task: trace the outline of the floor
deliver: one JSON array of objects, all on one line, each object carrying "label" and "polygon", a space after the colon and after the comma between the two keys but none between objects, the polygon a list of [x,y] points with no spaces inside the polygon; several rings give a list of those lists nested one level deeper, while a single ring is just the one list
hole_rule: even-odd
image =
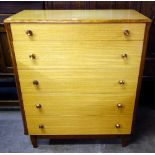
[{"label": "floor", "polygon": [[66,140],[53,140],[51,145],[48,144],[49,140],[47,139],[40,139],[39,142],[39,147],[37,148],[33,148],[30,141],[29,137],[24,135],[23,132],[22,122],[21,117],[20,111],[15,110],[11,111],[0,111],[0,152],[2,153],[6,152],[11,153],[11,152],[15,153],[20,152],[38,152],[36,153],[43,152],[48,152],[63,153],[61,152],[68,153],[91,153],[104,152],[109,153],[124,152],[128,153],[129,152],[155,152],[155,110],[147,108],[148,107],[139,107],[139,109],[136,124],[135,134],[132,140],[131,144],[126,147],[123,148],[120,143],[120,139],[106,139],[98,140],[100,139],[92,140],[74,140],[76,141],[70,140],[72,141]]}]

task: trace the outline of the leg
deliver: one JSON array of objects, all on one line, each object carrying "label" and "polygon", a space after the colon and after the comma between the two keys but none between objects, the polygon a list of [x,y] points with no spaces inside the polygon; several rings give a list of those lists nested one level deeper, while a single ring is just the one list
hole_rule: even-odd
[{"label": "leg", "polygon": [[38,147],[37,140],[37,136],[33,135],[30,135],[31,142],[34,148]]},{"label": "leg", "polygon": [[126,147],[128,144],[129,140],[129,136],[121,136],[122,146],[122,147]]},{"label": "leg", "polygon": [[49,139],[49,145],[53,144],[52,143],[52,139]]}]

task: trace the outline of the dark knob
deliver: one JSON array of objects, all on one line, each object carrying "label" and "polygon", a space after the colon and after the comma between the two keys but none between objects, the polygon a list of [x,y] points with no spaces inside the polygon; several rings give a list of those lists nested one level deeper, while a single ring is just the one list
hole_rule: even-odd
[{"label": "dark knob", "polygon": [[30,56],[29,54],[29,58],[34,59],[36,58],[35,54],[31,54]]},{"label": "dark knob", "polygon": [[125,83],[125,81],[124,80],[120,80],[119,83],[120,85],[124,85]]},{"label": "dark knob", "polygon": [[34,33],[30,30],[27,30],[26,32],[27,36],[32,36],[33,34]]},{"label": "dark knob", "polygon": [[39,82],[36,80],[34,80],[33,83],[33,85],[39,85]]},{"label": "dark knob", "polygon": [[43,129],[44,127],[43,123],[42,125],[41,123],[39,126],[39,129]]},{"label": "dark knob", "polygon": [[130,35],[130,31],[128,30],[124,30],[124,34],[125,36],[129,36]]},{"label": "dark knob", "polygon": [[120,128],[120,124],[118,122],[115,126],[116,128]]},{"label": "dark knob", "polygon": [[123,59],[127,59],[128,55],[125,53],[126,54],[122,54],[121,56]]},{"label": "dark knob", "polygon": [[124,106],[120,103],[118,103],[117,106],[118,108],[122,108]]},{"label": "dark knob", "polygon": [[41,104],[36,104],[36,108],[38,108],[38,109],[42,107]]}]

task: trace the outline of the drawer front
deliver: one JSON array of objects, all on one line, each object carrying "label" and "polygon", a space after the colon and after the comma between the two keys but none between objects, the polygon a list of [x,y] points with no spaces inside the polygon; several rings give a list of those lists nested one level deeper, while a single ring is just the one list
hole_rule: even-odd
[{"label": "drawer front", "polygon": [[[94,116],[88,115],[63,115],[59,114],[61,115],[57,115],[50,117],[44,117],[44,116],[35,118],[37,117],[28,116],[26,117],[27,121],[28,129],[28,133],[32,135],[77,135],[102,134],[130,134],[131,131],[132,117],[131,115],[119,116],[114,116],[116,115],[111,116],[95,115]],[[116,124],[120,125],[120,128],[115,128]]]},{"label": "drawer front", "polygon": [[65,115],[131,115],[133,112],[134,103],[135,99],[135,94],[126,94],[122,97],[121,94],[115,95],[117,94],[73,94],[69,93],[71,94],[43,94],[37,95],[23,94],[24,109],[25,109],[26,116],[35,116],[37,117],[48,116],[52,117],[54,115],[60,115],[58,114]]},{"label": "drawer front", "polygon": [[[136,24],[132,23],[132,24],[127,23],[117,24],[21,24],[15,23],[17,24],[11,24],[11,25],[13,40],[19,40],[26,41],[26,40],[30,41],[49,40],[143,40],[144,38],[145,23]],[[33,32],[28,34],[30,35],[32,34],[32,36],[28,36],[26,33],[27,30],[31,30]],[[129,35],[125,35],[124,33],[125,29],[129,31]]]},{"label": "drawer front", "polygon": [[[16,56],[18,69],[22,69],[55,68],[104,68],[108,66],[121,67],[132,67],[139,68],[140,61],[141,57],[142,49],[143,42],[141,41],[99,41],[75,41],[77,42],[71,41],[49,41],[45,43],[40,41],[33,42],[29,42],[25,41],[26,42],[14,41],[15,54]],[[123,56],[127,53],[127,58]]]},{"label": "drawer front", "polygon": [[87,70],[83,69],[79,70],[63,69],[54,69],[52,70],[20,70],[18,71],[19,75],[19,78],[21,86],[21,91],[24,93],[47,93],[45,92],[54,93],[72,93],[70,92],[79,93],[109,93],[113,92],[117,93],[128,92],[133,92],[135,93],[137,85],[138,76],[138,72],[133,70],[129,70],[126,73],[126,69],[117,69],[116,71],[112,70],[103,69]]}]

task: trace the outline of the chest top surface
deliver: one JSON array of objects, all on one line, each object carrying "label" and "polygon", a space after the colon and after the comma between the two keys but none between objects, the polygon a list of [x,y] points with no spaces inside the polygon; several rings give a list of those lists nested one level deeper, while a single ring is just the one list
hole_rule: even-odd
[{"label": "chest top surface", "polygon": [[8,23],[28,23],[26,22],[33,23],[115,23],[113,22],[118,23],[125,22],[130,23],[139,22],[143,23],[147,22],[151,22],[151,20],[147,17],[134,10],[24,10],[8,18],[3,22]]}]

